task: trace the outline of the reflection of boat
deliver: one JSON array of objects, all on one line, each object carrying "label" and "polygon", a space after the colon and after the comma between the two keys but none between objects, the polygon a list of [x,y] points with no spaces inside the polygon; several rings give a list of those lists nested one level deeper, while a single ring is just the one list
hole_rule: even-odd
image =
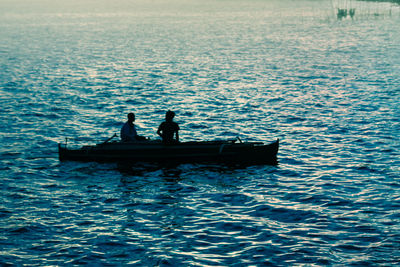
[{"label": "reflection of boat", "polygon": [[127,162],[131,163],[142,162],[169,163],[225,163],[253,165],[254,164],[277,164],[277,154],[279,146],[279,139],[272,143],[266,144],[259,142],[243,142],[239,139],[240,143],[235,140],[227,141],[184,142],[176,144],[166,145],[158,141],[146,141],[129,143],[115,142],[109,142],[72,149],[68,148],[66,144],[58,144],[60,161],[68,160],[77,161],[117,162]]}]

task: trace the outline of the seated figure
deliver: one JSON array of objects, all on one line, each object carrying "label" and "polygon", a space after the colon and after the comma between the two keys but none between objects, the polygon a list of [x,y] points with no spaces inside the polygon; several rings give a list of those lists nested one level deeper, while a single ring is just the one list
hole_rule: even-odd
[{"label": "seated figure", "polygon": [[122,142],[128,142],[141,141],[146,140],[146,138],[137,134],[136,128],[134,123],[135,119],[135,115],[134,113],[130,113],[126,116],[128,117],[128,121],[125,123],[121,129],[121,133],[120,134]]},{"label": "seated figure", "polygon": [[[173,120],[175,114],[174,112],[170,110],[166,112],[165,121],[160,124],[158,128],[157,133],[162,138],[163,142],[163,143],[168,144],[179,143],[179,136],[178,131],[180,130],[179,125],[175,122]],[[174,137],[175,134],[175,139]]]}]

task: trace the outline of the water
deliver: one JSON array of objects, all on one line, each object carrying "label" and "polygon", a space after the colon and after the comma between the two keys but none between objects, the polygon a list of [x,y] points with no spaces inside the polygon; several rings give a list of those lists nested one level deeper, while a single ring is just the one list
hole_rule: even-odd
[{"label": "water", "polygon": [[[400,260],[399,118],[400,66],[400,16],[396,4],[379,3],[380,16],[362,14],[352,19],[337,20],[331,1],[286,0],[252,1],[185,1],[181,0],[127,1],[18,1],[3,0],[0,4],[0,171],[0,264],[5,265],[94,265],[238,265],[397,265]],[[122,172],[113,164],[58,162],[56,145],[68,136],[80,144],[104,140],[120,129],[128,112],[135,111],[140,134],[156,139],[156,129],[168,108],[176,111],[182,140],[207,140],[240,137],[244,140],[271,141],[280,137],[279,165],[231,169],[223,166],[181,165],[174,169],[156,169]],[[377,3],[359,2],[366,11]]]}]

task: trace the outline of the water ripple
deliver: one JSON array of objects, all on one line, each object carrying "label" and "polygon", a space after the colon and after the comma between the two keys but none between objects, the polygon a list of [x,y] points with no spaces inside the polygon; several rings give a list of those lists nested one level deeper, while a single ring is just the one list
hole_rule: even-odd
[{"label": "water ripple", "polygon": [[[0,168],[2,176],[0,180],[0,265],[151,265],[218,265],[223,266],[280,265],[396,265],[400,260],[399,169],[399,57],[398,16],[339,20],[325,9],[332,3],[306,0],[294,5],[281,1],[184,3],[178,0],[167,3],[117,0],[116,4],[99,1],[95,9],[85,1],[57,4],[1,2],[0,31]],[[278,166],[257,166],[235,169],[227,166],[186,164],[171,168],[143,166],[134,169],[114,164],[58,162],[56,145],[67,137],[72,146],[104,140],[119,130],[128,112],[136,112],[139,133],[155,139],[157,127],[168,109],[176,110],[182,140],[229,139],[239,136],[244,140],[281,140]],[[397,14],[398,6],[363,1],[364,7],[390,10]]]}]

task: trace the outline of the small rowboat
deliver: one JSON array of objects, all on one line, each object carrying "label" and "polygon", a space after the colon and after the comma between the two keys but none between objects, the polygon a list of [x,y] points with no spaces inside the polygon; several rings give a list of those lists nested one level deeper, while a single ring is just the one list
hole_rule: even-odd
[{"label": "small rowboat", "polygon": [[103,162],[116,162],[137,163],[141,162],[160,163],[216,163],[239,164],[249,165],[264,164],[268,164],[273,165],[277,164],[277,155],[279,147],[279,139],[269,144],[265,144],[261,142],[242,142],[238,137],[238,140],[218,141],[199,141],[184,142],[173,144],[164,144],[160,141],[121,142],[117,141],[100,143],[101,144],[83,146],[80,148],[68,148],[66,144],[58,144],[60,161],[81,161],[86,162],[90,161]]}]

